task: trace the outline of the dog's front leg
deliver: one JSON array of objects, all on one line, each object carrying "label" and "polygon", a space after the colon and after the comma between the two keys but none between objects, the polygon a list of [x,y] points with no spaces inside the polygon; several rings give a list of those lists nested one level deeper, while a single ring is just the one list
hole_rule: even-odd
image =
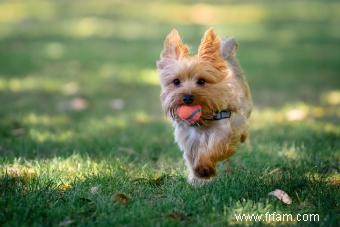
[{"label": "dog's front leg", "polygon": [[189,173],[188,178],[188,182],[193,185],[200,185],[209,182],[216,173],[215,169],[216,163],[211,161],[209,156],[207,154],[206,156],[207,152],[206,150],[202,150],[195,152],[195,155],[185,152],[184,155],[183,154]]},{"label": "dog's front leg", "polygon": [[185,162],[189,172],[187,180],[191,185],[198,186],[203,184],[208,181],[208,180],[201,178],[197,177],[197,175],[195,173],[194,166],[194,162],[191,161],[187,154],[184,154],[184,156]]},{"label": "dog's front leg", "polygon": [[228,139],[224,139],[226,140],[221,140],[217,142],[211,146],[206,147],[205,149],[199,150],[196,154],[194,158],[188,159],[192,162],[188,162],[190,171],[189,181],[194,183],[198,182],[200,184],[211,180],[216,174],[216,168],[217,162],[228,159],[234,152],[234,148]]}]

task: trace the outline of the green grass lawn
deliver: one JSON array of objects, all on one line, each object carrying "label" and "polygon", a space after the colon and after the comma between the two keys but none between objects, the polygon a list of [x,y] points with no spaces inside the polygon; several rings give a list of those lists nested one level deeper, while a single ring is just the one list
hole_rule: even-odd
[{"label": "green grass lawn", "polygon": [[[238,2],[210,1],[205,4],[197,4],[193,1],[64,1],[0,1],[0,226],[66,226],[71,225],[98,226],[220,226],[252,224],[338,226],[340,221],[340,164],[340,29],[340,3],[336,1],[249,1]],[[208,185],[194,187],[186,183],[186,171],[181,153],[174,142],[171,126],[162,113],[159,97],[159,82],[155,64],[161,50],[164,37],[175,26],[195,53],[203,33],[211,24],[220,36],[231,35],[241,43],[238,55],[252,90],[255,106],[251,122],[251,133],[249,143],[241,146],[232,158],[219,166],[218,177]],[[319,214],[319,221],[313,222],[284,221],[258,222],[237,222],[235,214],[264,214],[268,212],[280,214]],[[267,193],[280,188],[291,196],[293,204],[287,205]]]}]

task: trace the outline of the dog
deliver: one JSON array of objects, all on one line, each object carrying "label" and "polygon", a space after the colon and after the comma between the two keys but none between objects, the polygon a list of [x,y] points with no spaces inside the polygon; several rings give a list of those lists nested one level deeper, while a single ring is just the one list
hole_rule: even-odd
[{"label": "dog", "polygon": [[[252,109],[252,99],[248,84],[236,58],[236,53],[238,49],[238,43],[232,38],[225,38],[221,40],[214,31],[211,27],[205,32],[198,49],[198,53],[193,56],[189,55],[189,47],[182,43],[178,30],[174,29],[165,38],[163,50],[157,63],[161,87],[161,101],[164,112],[171,119],[174,129],[175,140],[181,150],[189,171],[188,182],[194,185],[199,185],[210,181],[216,174],[216,168],[217,162],[228,159],[235,151],[237,145],[246,141],[248,134],[248,124]],[[192,115],[200,112],[199,118],[194,123],[185,119],[178,114],[178,110],[184,106],[198,109]]]}]

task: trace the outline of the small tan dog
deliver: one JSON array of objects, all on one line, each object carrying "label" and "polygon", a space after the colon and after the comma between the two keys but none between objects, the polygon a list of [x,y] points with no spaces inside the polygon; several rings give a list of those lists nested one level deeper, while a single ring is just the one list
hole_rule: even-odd
[{"label": "small tan dog", "polygon": [[[238,47],[237,43],[231,38],[220,40],[211,27],[206,31],[195,56],[189,56],[189,49],[182,42],[178,32],[174,28],[167,36],[164,43],[164,47],[157,65],[161,82],[161,99],[164,111],[171,119],[173,123],[175,139],[181,150],[189,170],[188,182],[192,184],[201,184],[215,176],[217,162],[224,160],[232,155],[237,144],[245,141],[248,135],[248,121],[252,108],[252,100],[248,85],[243,75],[235,55]],[[182,117],[187,113],[187,117]]]}]

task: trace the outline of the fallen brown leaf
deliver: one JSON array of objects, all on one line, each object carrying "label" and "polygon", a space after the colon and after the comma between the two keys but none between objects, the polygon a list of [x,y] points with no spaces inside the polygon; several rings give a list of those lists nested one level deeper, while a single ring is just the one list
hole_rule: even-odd
[{"label": "fallen brown leaf", "polygon": [[272,195],[279,199],[280,200],[284,203],[289,205],[290,204],[292,203],[292,200],[288,194],[284,191],[280,189],[275,189],[275,190],[269,193],[268,195]]},{"label": "fallen brown leaf", "polygon": [[117,193],[112,196],[112,201],[116,203],[123,204],[127,204],[129,202],[130,198],[126,195],[123,193]]}]

